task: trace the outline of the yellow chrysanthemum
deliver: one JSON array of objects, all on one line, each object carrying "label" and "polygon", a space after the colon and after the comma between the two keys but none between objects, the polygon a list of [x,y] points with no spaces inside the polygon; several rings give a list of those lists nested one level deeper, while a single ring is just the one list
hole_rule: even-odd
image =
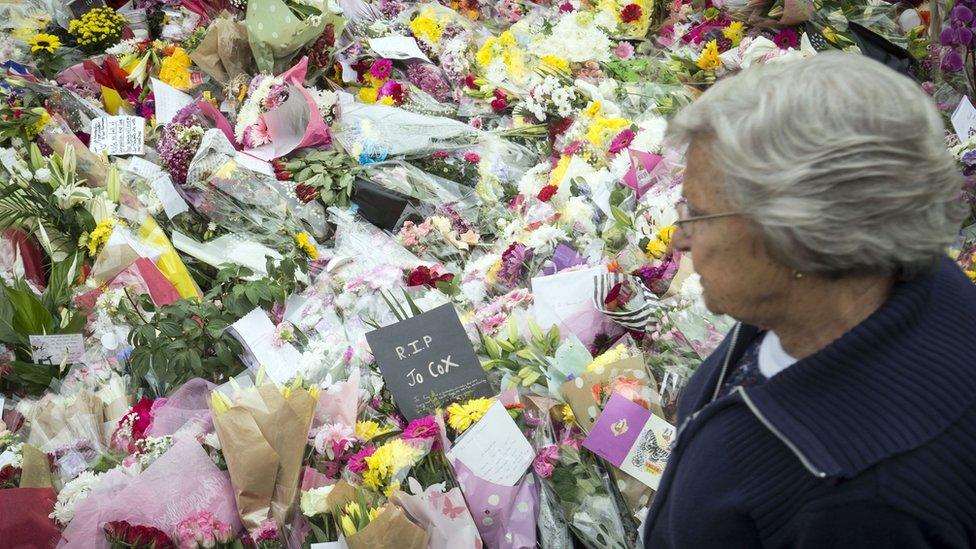
[{"label": "yellow chrysanthemum", "polygon": [[504,47],[511,47],[517,45],[517,41],[514,35],[510,30],[506,30],[500,35],[498,40],[500,44]]},{"label": "yellow chrysanthemum", "polygon": [[461,433],[468,429],[469,427],[481,419],[494,402],[494,399],[488,398],[476,398],[463,403],[454,403],[447,407],[448,417],[448,423],[456,432]]},{"label": "yellow chrysanthemum", "polygon": [[966,275],[970,278],[970,280],[976,283],[976,269],[972,270],[965,271]]},{"label": "yellow chrysanthemum", "polygon": [[596,117],[600,113],[602,109],[602,103],[599,101],[592,101],[582,112],[583,115],[590,118]]},{"label": "yellow chrysanthemum", "polygon": [[600,374],[602,369],[608,365],[626,358],[627,354],[627,349],[623,344],[619,344],[608,350],[594,359],[587,367],[585,371],[587,373],[595,372]]},{"label": "yellow chrysanthemum", "polygon": [[387,428],[381,427],[380,423],[370,420],[358,421],[355,427],[355,436],[364,442],[391,431]]},{"label": "yellow chrysanthemum", "polygon": [[32,37],[28,42],[31,48],[31,53],[46,52],[52,55],[62,45],[58,37],[50,34],[39,33]]},{"label": "yellow chrysanthemum", "polygon": [[744,24],[739,21],[734,21],[722,30],[723,37],[732,41],[733,45],[738,45],[743,37],[744,29]]},{"label": "yellow chrysanthemum", "polygon": [[480,66],[485,67],[490,64],[494,56],[494,47],[498,40],[494,37],[489,37],[477,52],[475,57],[476,61]]},{"label": "yellow chrysanthemum", "polygon": [[586,135],[587,139],[591,144],[599,149],[604,149],[612,138],[618,134],[624,129],[629,128],[633,122],[624,118],[604,118],[600,117],[595,119],[589,128]]},{"label": "yellow chrysanthemum", "polygon": [[94,257],[111,236],[114,227],[117,223],[117,219],[109,217],[98,223],[95,228],[88,234],[87,249],[90,256]]},{"label": "yellow chrysanthemum", "polygon": [[502,265],[500,261],[496,261],[488,270],[485,275],[485,279],[488,284],[495,284],[497,281],[497,277]]},{"label": "yellow chrysanthemum", "polygon": [[544,66],[563,72],[568,72],[570,65],[569,61],[561,57],[550,55],[546,55],[541,58],[541,61]]},{"label": "yellow chrysanthemum", "polygon": [[703,70],[709,71],[713,71],[721,67],[722,63],[720,58],[716,40],[711,40],[705,46],[696,62],[696,65]]},{"label": "yellow chrysanthemum", "polygon": [[380,104],[388,106],[394,106],[395,102],[392,96],[385,96],[381,98],[380,98],[378,102]]},{"label": "yellow chrysanthemum", "polygon": [[411,21],[410,26],[413,35],[435,45],[439,40],[443,31],[443,24],[439,21],[431,8],[427,8]]},{"label": "yellow chrysanthemum", "polygon": [[378,95],[378,89],[369,87],[359,89],[358,95],[359,99],[364,103],[371,104],[376,103]]},{"label": "yellow chrysanthemum", "polygon": [[159,75],[161,81],[175,88],[185,91],[191,89],[190,72],[190,67],[192,62],[186,51],[180,47],[176,47],[171,55],[165,58],[162,62]]},{"label": "yellow chrysanthemum", "polygon": [[646,248],[647,255],[655,259],[661,259],[666,253],[670,244],[675,228],[673,224],[660,229],[658,232],[657,237],[649,242]]},{"label": "yellow chrysanthemum", "polygon": [[313,260],[318,260],[318,250],[307,233],[303,231],[296,234],[295,237],[296,246],[306,254],[310,258]]}]

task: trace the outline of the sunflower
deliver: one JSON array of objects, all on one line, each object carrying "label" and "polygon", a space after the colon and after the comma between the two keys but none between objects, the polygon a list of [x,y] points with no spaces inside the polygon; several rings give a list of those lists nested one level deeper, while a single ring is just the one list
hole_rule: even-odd
[{"label": "sunflower", "polygon": [[48,53],[53,54],[57,49],[61,47],[61,42],[57,36],[49,34],[39,33],[32,37],[28,42],[31,47],[31,52],[34,53],[41,51],[45,51]]}]

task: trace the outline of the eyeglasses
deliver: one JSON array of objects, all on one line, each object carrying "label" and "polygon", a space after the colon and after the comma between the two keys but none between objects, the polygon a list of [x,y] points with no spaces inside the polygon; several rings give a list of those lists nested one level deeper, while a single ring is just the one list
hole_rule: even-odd
[{"label": "eyeglasses", "polygon": [[683,202],[677,205],[677,210],[679,218],[674,224],[683,231],[686,236],[691,236],[693,232],[694,222],[721,218],[739,215],[741,215],[741,212],[725,212],[713,214],[697,215],[691,215],[695,213],[687,203]]}]

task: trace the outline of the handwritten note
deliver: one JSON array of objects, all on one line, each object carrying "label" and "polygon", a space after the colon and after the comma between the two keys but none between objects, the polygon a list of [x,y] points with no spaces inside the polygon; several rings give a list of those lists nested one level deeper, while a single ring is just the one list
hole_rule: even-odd
[{"label": "handwritten note", "polygon": [[467,398],[492,396],[492,391],[480,363],[452,305],[445,304],[430,311],[387,327],[367,333],[366,337],[386,382],[400,410],[409,421],[428,414],[438,407]]},{"label": "handwritten note", "polygon": [[965,141],[976,135],[976,110],[968,96],[964,96],[954,111],[951,117],[951,123],[960,140]]},{"label": "handwritten note", "polygon": [[139,155],[144,154],[145,124],[145,119],[137,116],[109,116],[93,119],[91,125],[90,148],[95,153],[106,152],[110,155]]},{"label": "handwritten note", "polygon": [[58,334],[56,335],[30,335],[29,339],[32,351],[32,360],[38,364],[60,364],[64,363],[71,364],[77,362],[85,352],[83,334]]},{"label": "handwritten note", "polygon": [[456,459],[460,461],[480,478],[499,485],[513,486],[520,480],[536,455],[531,445],[502,404],[496,401],[479,421],[465,432],[448,453],[448,457],[452,460]]}]

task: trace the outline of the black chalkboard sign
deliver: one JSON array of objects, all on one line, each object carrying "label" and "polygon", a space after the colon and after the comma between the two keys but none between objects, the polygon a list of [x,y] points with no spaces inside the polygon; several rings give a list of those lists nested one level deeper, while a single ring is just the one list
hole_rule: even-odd
[{"label": "black chalkboard sign", "polygon": [[431,414],[436,408],[471,398],[493,396],[493,392],[473,348],[452,304],[445,304],[422,314],[365,334],[387,385],[400,411],[409,420]]},{"label": "black chalkboard sign", "polygon": [[103,7],[105,5],[104,0],[71,0],[68,4],[69,9],[71,12],[74,19],[79,19],[86,13],[95,8]]}]

